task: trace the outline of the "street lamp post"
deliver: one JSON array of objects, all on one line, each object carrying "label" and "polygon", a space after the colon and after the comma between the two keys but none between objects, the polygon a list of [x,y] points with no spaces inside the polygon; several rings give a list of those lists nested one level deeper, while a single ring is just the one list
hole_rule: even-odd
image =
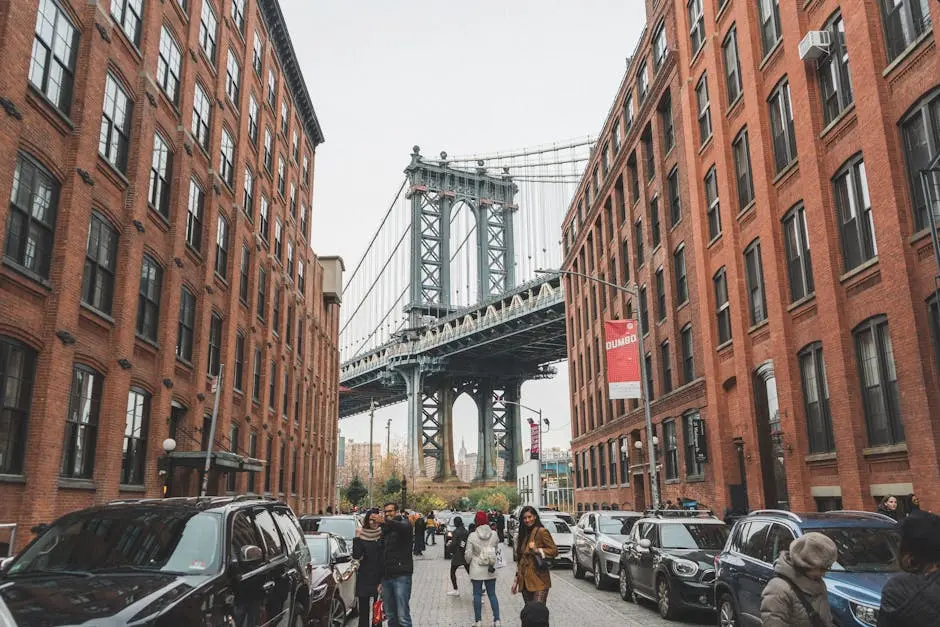
[{"label": "street lamp post", "polygon": [[[656,470],[655,451],[653,441],[652,419],[647,389],[643,389],[648,385],[648,374],[646,371],[644,342],[643,337],[644,331],[641,327],[638,337],[639,359],[642,383],[641,389],[644,406],[645,420],[649,458],[649,471],[651,479],[651,495],[654,508],[659,506],[659,492],[656,480]],[[631,288],[606,281],[590,275],[574,271],[555,269],[540,269],[534,271],[538,274],[547,274],[577,276],[612,288],[638,298],[638,290],[636,284]]]}]

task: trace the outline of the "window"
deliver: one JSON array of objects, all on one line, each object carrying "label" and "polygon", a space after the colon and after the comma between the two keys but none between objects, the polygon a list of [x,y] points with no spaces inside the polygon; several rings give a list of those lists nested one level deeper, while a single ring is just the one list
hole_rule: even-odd
[{"label": "window", "polygon": [[252,397],[253,401],[260,401],[261,388],[262,384],[262,353],[260,349],[255,349],[253,365],[253,374]]},{"label": "window", "polygon": [[91,218],[88,237],[82,283],[82,302],[87,305],[110,316],[112,309],[118,237],[117,231],[101,216],[93,212]]},{"label": "window", "polygon": [[99,153],[105,160],[122,173],[126,173],[131,118],[133,105],[127,93],[112,75],[108,74],[106,80],[102,117],[99,138]]},{"label": "window", "polygon": [[280,261],[283,259],[282,252],[283,254],[282,241],[282,233],[283,227],[280,218],[275,218],[275,233],[274,250],[276,258]]},{"label": "window", "polygon": [[244,33],[245,23],[245,4],[246,0],[232,0],[231,11],[231,16],[233,21],[238,28],[240,32]]},{"label": "window", "polygon": [[619,456],[620,462],[620,473],[621,483],[625,485],[629,483],[629,477],[628,468],[630,448],[629,441],[626,436],[621,436],[619,439],[619,448],[620,452]]},{"label": "window", "polygon": [[877,252],[865,165],[860,155],[849,161],[836,175],[833,180],[843,254],[844,270],[848,272],[876,256]]},{"label": "window", "polygon": [[649,401],[653,401],[655,396],[654,391],[654,383],[652,363],[652,357],[650,353],[646,353],[644,360],[646,387],[645,393]]},{"label": "window", "polygon": [[784,238],[791,302],[795,302],[813,293],[814,287],[810,252],[804,207],[800,204],[789,211],[783,220]]},{"label": "window", "polygon": [[887,48],[888,62],[893,61],[924,33],[930,29],[931,23],[927,0],[880,0]]},{"label": "window", "polygon": [[645,160],[645,165],[647,180],[652,180],[655,175],[655,153],[653,143],[653,139],[651,126],[648,124],[641,138]]},{"label": "window", "polygon": [[279,336],[280,328],[281,288],[275,283],[273,290],[272,300],[273,304],[272,319],[272,330],[275,336]]},{"label": "window", "polygon": [[670,419],[662,423],[663,429],[665,457],[665,476],[666,480],[671,480],[678,479],[679,475],[678,468],[678,445],[675,420]]},{"label": "window", "polygon": [[259,32],[255,31],[254,35],[252,65],[255,72],[260,77],[262,69],[263,45]]},{"label": "window", "polygon": [[649,329],[647,295],[646,286],[642,286],[639,291],[639,307],[641,331],[644,335],[648,333]]},{"label": "window", "polygon": [[662,376],[662,385],[664,394],[672,391],[672,374],[670,352],[670,345],[668,341],[664,341],[660,347],[660,361]]},{"label": "window", "polygon": [[655,32],[653,38],[653,70],[655,74],[663,64],[667,53],[667,44],[665,32],[665,22],[661,22]]},{"label": "window", "polygon": [[238,109],[240,90],[240,72],[241,74],[240,64],[237,57],[233,51],[229,48],[226,70],[226,94],[236,109]]},{"label": "window", "polygon": [[912,197],[912,208],[914,212],[915,228],[919,230],[927,228],[930,224],[927,201],[921,179],[920,171],[929,167],[933,158],[940,153],[940,91],[935,91],[920,102],[915,108],[901,123],[901,128]]},{"label": "window", "polygon": [[742,95],[742,82],[740,65],[736,33],[736,28],[734,25],[729,31],[722,45],[723,54],[726,77],[726,83],[728,102],[733,103]]},{"label": "window", "polygon": [[189,291],[186,287],[181,287],[181,293],[176,350],[176,356],[180,359],[188,363],[192,363],[194,337],[195,319],[196,299],[193,293]]},{"label": "window", "polygon": [[684,327],[681,331],[681,352],[683,376],[683,383],[687,384],[691,382],[695,379],[694,368],[693,343],[692,330],[691,324]]},{"label": "window", "polygon": [[708,230],[710,240],[716,239],[722,232],[718,191],[716,167],[713,165],[706,174],[705,181],[705,187],[707,206]]},{"label": "window", "polygon": [[297,287],[299,292],[302,296],[305,295],[305,271],[304,264],[302,259],[298,259],[297,264]]},{"label": "window", "polygon": [[645,260],[644,247],[644,242],[642,224],[642,220],[637,220],[634,226],[635,241],[636,265],[638,267],[642,266]]},{"label": "window", "polygon": [[253,221],[254,217],[254,176],[250,168],[246,166],[244,171],[243,186],[243,211],[250,221]]},{"label": "window", "polygon": [[738,133],[732,144],[733,154],[734,159],[739,209],[743,209],[749,205],[754,199],[754,193],[750,161],[748,134],[746,127]]},{"label": "window", "polygon": [[704,475],[704,461],[699,461],[698,453],[705,454],[704,424],[698,411],[693,410],[683,414],[683,424],[684,432],[686,477],[700,477]]},{"label": "window", "polygon": [[6,258],[44,279],[48,279],[53,249],[57,212],[59,185],[48,172],[31,159],[21,154],[18,158],[13,180],[5,250]]},{"label": "window", "polygon": [[37,18],[29,72],[29,80],[33,87],[46,96],[52,104],[67,116],[70,111],[79,38],[78,31],[56,0],[40,0]]},{"label": "window", "polygon": [[155,133],[151,168],[149,182],[149,204],[163,216],[169,219],[170,181],[173,155],[167,143],[159,133]]},{"label": "window", "polygon": [[781,36],[779,13],[779,0],[758,0],[759,17],[761,28],[762,51],[764,56],[767,56],[775,47]]},{"label": "window", "polygon": [[660,104],[659,109],[659,115],[662,128],[663,138],[663,151],[666,155],[671,151],[675,144],[675,134],[671,104],[671,98],[667,95]]},{"label": "window", "polygon": [[282,390],[281,388],[282,396],[282,417],[286,418],[288,413],[289,404],[290,377],[286,367],[283,374]]},{"label": "window", "polygon": [[681,220],[681,207],[679,187],[679,177],[678,168],[674,167],[669,173],[667,181],[670,215],[670,225],[674,226]]},{"label": "window", "polygon": [[266,297],[266,272],[263,267],[259,267],[259,271],[257,293],[257,303],[256,310],[258,319],[263,321],[265,313],[266,305],[265,301]]},{"label": "window", "polygon": [[689,296],[688,289],[686,261],[684,243],[675,250],[673,257],[675,284],[676,304],[680,305],[688,301]]},{"label": "window", "polygon": [[289,278],[293,281],[294,275],[294,254],[292,241],[288,240],[287,243],[287,273]]},{"label": "window", "polygon": [[140,388],[132,387],[129,392],[126,413],[126,419],[123,444],[120,484],[125,485],[143,485],[146,454],[150,403],[150,395]]},{"label": "window", "polygon": [[690,36],[691,54],[694,56],[701,48],[705,39],[705,33],[704,18],[702,4],[702,0],[689,0],[687,6],[690,29]]},{"label": "window", "polygon": [[853,96],[849,68],[849,62],[847,48],[845,42],[845,33],[844,24],[841,13],[837,13],[823,28],[830,33],[830,42],[829,53],[818,61],[817,72],[823,106],[824,120],[826,124],[830,123],[853,102]]},{"label": "window", "polygon": [[664,275],[662,266],[655,271],[655,283],[657,303],[657,320],[660,321],[664,320],[666,316],[666,299]]},{"label": "window", "polygon": [[268,207],[269,207],[267,198],[262,193],[261,197],[259,217],[259,231],[262,238],[267,242],[269,233]]},{"label": "window", "polygon": [[283,155],[279,155],[278,162],[277,180],[278,190],[282,198],[284,197],[286,188],[286,163]]},{"label": "window", "polygon": [[202,234],[202,224],[205,196],[204,191],[194,179],[191,179],[189,199],[187,209],[186,236],[185,234],[186,243],[197,252],[201,252]]},{"label": "window", "polygon": [[0,336],[0,474],[21,474],[23,470],[23,462],[26,445],[27,430],[33,383],[36,365],[36,353],[30,348],[8,337]]},{"label": "window", "polygon": [[935,354],[938,367],[940,369],[940,298],[935,296],[932,300],[928,302],[929,314],[929,320],[934,341]]},{"label": "window", "polygon": [[230,239],[228,222],[224,216],[219,213],[217,227],[216,250],[214,271],[222,278],[227,280],[229,241]]},{"label": "window", "polygon": [[299,228],[301,237],[306,240],[308,236],[307,211],[306,205],[302,201],[300,204],[300,224]]},{"label": "window", "polygon": [[251,249],[247,244],[243,244],[240,264],[239,279],[239,299],[247,306],[249,297],[249,277],[251,262]]},{"label": "window", "polygon": [[[230,426],[230,434],[229,438],[230,446],[230,450],[234,453],[238,453],[239,435],[239,428],[237,424],[232,423]],[[227,485],[227,491],[232,492],[236,491],[236,473],[232,471],[227,473],[226,479]]]},{"label": "window", "polygon": [[605,444],[599,444],[597,447],[597,454],[599,465],[599,484],[604,487],[607,483],[607,473],[606,466],[607,452]]},{"label": "window", "polygon": [[700,138],[700,143],[703,144],[712,136],[712,129],[710,115],[710,106],[707,82],[707,77],[704,73],[696,85],[696,92],[698,123]]},{"label": "window", "polygon": [[139,46],[140,42],[141,26],[141,21],[143,10],[143,0],[111,0],[111,13],[116,23],[135,46]]},{"label": "window", "polygon": [[661,242],[661,234],[659,208],[658,204],[659,198],[655,197],[650,202],[651,235],[653,248],[657,248]]},{"label": "window", "polygon": [[620,120],[616,119],[613,124],[611,136],[612,136],[612,147],[614,156],[619,152],[621,144],[620,125]]},{"label": "window", "polygon": [[731,322],[725,268],[723,267],[714,275],[713,279],[716,307],[716,316],[718,328],[718,341],[719,345],[726,343],[732,339]]},{"label": "window", "polygon": [[267,95],[268,104],[273,108],[275,106],[276,98],[276,93],[277,89],[276,78],[273,69],[269,68],[268,74]]},{"label": "window", "polygon": [[289,122],[289,106],[286,100],[282,100],[281,105],[281,114],[280,118],[281,132],[284,136],[286,138],[288,134]]},{"label": "window", "polygon": [[162,269],[153,258],[144,254],[142,264],[137,315],[137,326],[136,331],[138,335],[152,342],[156,342],[158,335],[159,312],[162,284]]},{"label": "window", "polygon": [[234,170],[234,141],[227,129],[223,128],[220,146],[220,176],[229,187],[233,186]]},{"label": "window", "polygon": [[640,194],[639,187],[639,177],[635,151],[628,160],[628,167],[630,178],[632,201],[634,205],[639,201]]},{"label": "window", "polygon": [[294,337],[293,336],[294,306],[288,300],[288,305],[286,314],[285,333],[285,342],[288,349],[292,346]]},{"label": "window", "polygon": [[745,249],[745,265],[751,325],[755,325],[767,319],[766,304],[760,247],[759,240],[756,240]]},{"label": "window", "polygon": [[159,48],[157,70],[157,82],[167,96],[175,105],[178,101],[182,55],[178,44],[167,27],[162,26]]},{"label": "window", "polygon": [[616,440],[610,440],[608,443],[608,458],[609,480],[609,485],[613,486],[617,483],[616,479],[617,475],[617,444]]},{"label": "window", "polygon": [[191,131],[196,141],[204,150],[208,150],[211,119],[211,101],[202,86],[198,82],[195,84],[193,116]]},{"label": "window", "polygon": [[273,436],[267,436],[266,443],[266,461],[264,473],[264,488],[265,492],[270,492],[271,476],[271,467],[273,464]]},{"label": "window", "polygon": [[272,153],[272,144],[273,140],[271,131],[269,127],[266,127],[265,132],[263,156],[263,161],[266,171],[270,173],[272,169],[273,154]]},{"label": "window", "polygon": [[292,157],[295,164],[299,161],[299,138],[296,128],[292,132],[292,139],[291,143],[292,149]]},{"label": "window", "polygon": [[821,343],[816,342],[800,351],[798,357],[801,374],[803,395],[806,414],[806,421],[810,453],[824,453],[834,451],[835,445],[829,403],[829,395],[822,347]]},{"label": "window", "polygon": [[797,149],[789,86],[788,82],[785,78],[774,90],[769,100],[771,128],[776,172],[779,173],[789,166],[797,157]]},{"label": "window", "polygon": [[302,180],[304,184],[309,185],[309,178],[310,170],[309,168],[310,164],[308,156],[305,153],[303,157],[302,168]]},{"label": "window", "polygon": [[[254,431],[250,431],[249,434],[247,452],[249,457],[253,459],[257,459],[257,435]],[[256,486],[256,472],[248,472],[248,480],[247,493],[254,493]]]},{"label": "window", "polygon": [[276,397],[277,364],[273,359],[270,363],[269,382],[269,388],[268,392],[269,396],[268,400],[269,402],[269,410],[275,411]]},{"label": "window", "polygon": [[644,60],[639,67],[637,75],[637,93],[638,103],[641,104],[644,102],[648,92],[648,78],[646,62]]},{"label": "window", "polygon": [[298,357],[302,359],[304,354],[304,328],[303,317],[299,315],[298,319],[297,330],[297,351]]},{"label": "window", "polygon": [[865,321],[853,331],[856,347],[858,363],[868,435],[869,445],[876,446],[896,444],[905,441],[902,420],[897,381],[892,348],[887,319],[883,316],[878,316]]},{"label": "window", "polygon": [[258,124],[259,106],[254,94],[249,94],[248,121],[248,135],[250,140],[253,145],[257,146],[259,128]]},{"label": "window", "polygon": [[210,322],[208,348],[207,373],[210,376],[218,376],[220,371],[221,355],[222,329],[222,317],[213,311]]},{"label": "window", "polygon": [[634,109],[632,97],[631,95],[628,95],[625,101],[624,107],[625,123],[626,130],[629,130],[632,125],[634,118]]},{"label": "window", "polygon": [[200,46],[212,64],[215,63],[216,56],[217,16],[209,0],[203,0],[200,20],[199,39]]},{"label": "window", "polygon": [[74,365],[68,411],[66,419],[65,438],[61,471],[61,476],[79,478],[92,478],[94,467],[100,404],[102,393],[102,378],[100,374],[91,369],[81,365]]},{"label": "window", "polygon": [[[278,491],[283,494],[285,491],[285,475],[288,462],[286,448],[286,443],[282,441],[280,447],[280,451],[278,461]],[[272,534],[276,534],[276,531],[272,530]]]},{"label": "window", "polygon": [[293,182],[290,183],[289,200],[289,208],[291,216],[295,218],[297,217],[297,199],[296,188]]}]

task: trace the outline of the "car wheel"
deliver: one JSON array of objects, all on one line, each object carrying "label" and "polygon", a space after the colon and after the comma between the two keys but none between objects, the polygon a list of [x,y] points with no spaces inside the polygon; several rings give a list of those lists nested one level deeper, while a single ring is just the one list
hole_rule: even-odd
[{"label": "car wheel", "polygon": [[622,565],[619,576],[619,591],[621,598],[625,601],[631,601],[635,602],[635,600],[632,588],[632,583],[629,579],[626,568]]},{"label": "car wheel", "polygon": [[606,581],[604,573],[601,570],[599,559],[596,555],[593,560],[593,580],[596,589],[603,590],[606,586]]},{"label": "car wheel", "polygon": [[344,627],[346,620],[346,610],[340,597],[337,594],[333,599],[331,603],[329,623],[329,627]]},{"label": "car wheel", "polygon": [[574,579],[583,579],[585,572],[580,566],[577,555],[577,551],[573,551],[572,564],[572,571]]},{"label": "car wheel", "polygon": [[657,604],[661,617],[668,620],[672,620],[676,617],[678,613],[672,600],[671,587],[667,577],[660,575],[657,579]]},{"label": "car wheel", "polygon": [[737,610],[732,596],[728,593],[723,593],[719,598],[717,606],[717,623],[719,627],[738,627],[739,623]]}]

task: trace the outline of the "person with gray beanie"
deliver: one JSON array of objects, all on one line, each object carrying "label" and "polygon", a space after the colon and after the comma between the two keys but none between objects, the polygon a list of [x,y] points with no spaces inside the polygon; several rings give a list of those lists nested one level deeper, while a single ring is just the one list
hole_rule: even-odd
[{"label": "person with gray beanie", "polygon": [[767,584],[762,593],[761,608],[762,623],[764,627],[833,627],[833,620],[826,585],[822,578],[838,557],[835,543],[828,537],[818,532],[809,532],[790,543],[789,551],[782,551],[774,564],[775,577]]}]

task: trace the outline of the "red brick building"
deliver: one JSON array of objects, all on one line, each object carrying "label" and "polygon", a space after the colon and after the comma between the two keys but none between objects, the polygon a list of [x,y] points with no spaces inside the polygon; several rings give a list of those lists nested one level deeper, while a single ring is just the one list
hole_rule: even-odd
[{"label": "red brick building", "polygon": [[[928,208],[918,173],[940,154],[940,64],[936,50],[940,5],[922,0],[887,3],[823,0],[805,2],[692,0],[647,3],[647,25],[602,132],[591,163],[564,225],[565,268],[640,286],[640,298],[624,297],[574,277],[566,285],[572,400],[572,440],[579,507],[639,507],[649,502],[649,480],[634,441],[646,439],[642,409],[635,404],[607,401],[601,321],[639,311],[647,320],[645,340],[663,501],[687,496],[721,511],[728,505],[809,510],[838,508],[873,509],[882,496],[918,494],[928,508],[940,501],[940,423],[930,417],[940,415],[940,312]],[[679,224],[673,227],[668,174],[678,169]],[[668,96],[672,118],[661,114]],[[691,342],[679,335],[691,327]]]},{"label": "red brick building", "polygon": [[[223,371],[209,493],[253,491],[283,497],[299,512],[317,511],[334,502],[338,378],[337,327],[342,264],[338,258],[318,258],[309,247],[314,152],[323,137],[277,0],[121,0],[99,3],[74,0],[25,0],[0,4],[0,138],[0,196],[11,199],[0,208],[0,408],[0,523],[19,523],[18,546],[27,541],[31,524],[46,522],[65,511],[118,498],[150,496],[197,493],[213,405],[212,380]],[[176,449],[165,456],[163,442],[173,437]]]}]

